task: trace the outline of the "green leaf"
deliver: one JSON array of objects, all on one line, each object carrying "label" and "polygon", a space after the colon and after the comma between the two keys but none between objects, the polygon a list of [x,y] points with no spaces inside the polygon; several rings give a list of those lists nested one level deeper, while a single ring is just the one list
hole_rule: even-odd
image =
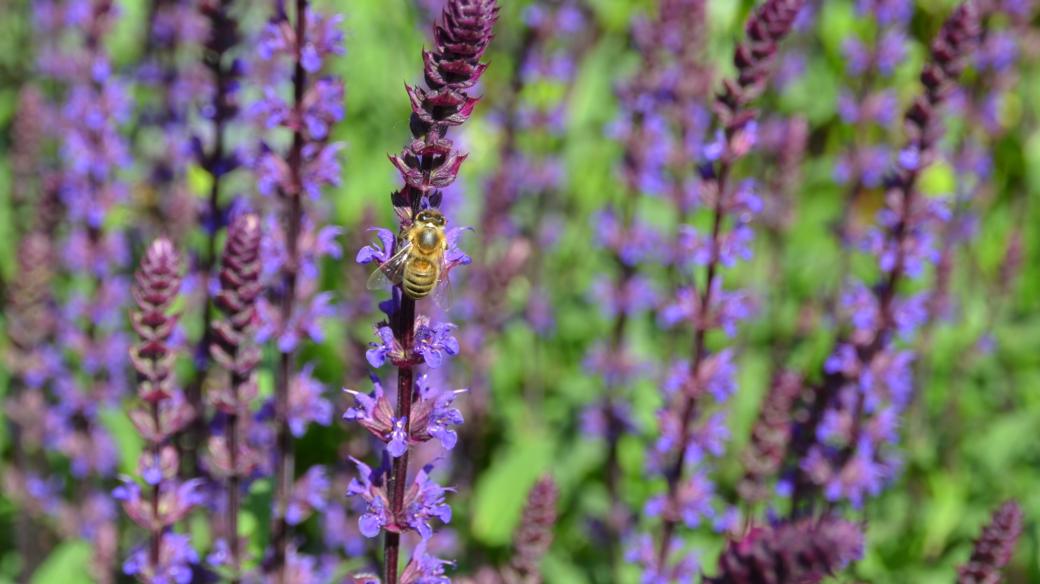
[{"label": "green leaf", "polygon": [[931,494],[926,505],[925,517],[924,547],[926,555],[933,555],[941,552],[950,535],[957,526],[964,511],[965,497],[965,485],[955,477],[947,474],[937,474],[930,479]]},{"label": "green leaf", "polygon": [[205,170],[201,166],[194,164],[187,166],[186,181],[190,188],[191,192],[208,195],[213,183],[213,177]]},{"label": "green leaf", "polygon": [[953,168],[945,161],[937,161],[925,169],[922,174],[919,182],[921,191],[928,195],[932,196],[949,194],[954,192],[957,178]]},{"label": "green leaf", "polygon": [[474,491],[472,530],[476,538],[488,545],[503,545],[508,543],[521,514],[529,489],[543,472],[548,468],[555,446],[543,437],[536,434],[525,436],[522,441],[505,450],[479,481]]},{"label": "green leaf", "polygon": [[59,544],[36,571],[31,579],[32,584],[89,584],[93,581],[89,576],[91,559],[93,550],[88,542],[81,540],[74,540]]},{"label": "green leaf", "polygon": [[573,563],[571,559],[561,555],[550,553],[543,561],[542,571],[546,582],[565,582],[573,584],[583,584],[589,581],[585,576],[585,571]]},{"label": "green leaf", "polygon": [[242,513],[240,513],[240,533],[247,538],[251,552],[257,555],[262,555],[270,536],[268,529],[259,527],[269,525],[271,520],[271,511],[273,507],[273,490],[271,481],[267,479],[255,481],[244,503]]},{"label": "green leaf", "polygon": [[100,411],[100,417],[103,425],[110,433],[114,439],[120,455],[120,472],[128,474],[134,474],[143,446],[142,440],[129,418],[126,412],[120,409],[107,408]]}]

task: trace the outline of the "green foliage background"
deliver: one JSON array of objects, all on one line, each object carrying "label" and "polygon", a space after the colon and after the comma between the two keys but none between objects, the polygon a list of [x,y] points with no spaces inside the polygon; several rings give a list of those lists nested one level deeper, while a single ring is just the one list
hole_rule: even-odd
[{"label": "green foliage background", "polygon": [[[956,318],[937,329],[920,365],[925,372],[921,405],[905,423],[906,467],[902,479],[855,517],[867,521],[868,547],[865,559],[836,581],[928,584],[954,581],[954,567],[967,558],[973,537],[998,502],[1013,496],[1023,504],[1028,521],[1007,581],[1040,583],[1040,260],[1040,70],[1028,61],[1003,114],[1010,132],[996,144],[994,194],[978,204],[979,232],[958,254],[955,272]],[[493,405],[477,431],[480,454],[473,483],[456,484],[454,525],[462,550],[457,554],[459,574],[505,559],[527,490],[542,472],[553,473],[562,491],[556,541],[544,565],[547,582],[565,584],[633,582],[635,575],[619,556],[607,556],[591,534],[589,518],[602,518],[610,504],[603,480],[604,446],[580,433],[581,408],[597,397],[600,382],[583,367],[584,354],[608,328],[588,290],[594,277],[613,268],[608,256],[592,246],[592,212],[621,195],[617,172],[620,150],[603,129],[618,115],[613,86],[641,64],[627,42],[627,27],[634,15],[653,9],[653,1],[590,0],[601,33],[577,72],[561,153],[566,169],[566,184],[547,204],[567,218],[558,244],[543,250],[544,281],[551,293],[558,329],[548,338],[537,336],[523,318],[513,318],[490,346],[495,358],[486,397]],[[724,494],[739,476],[739,456],[766,387],[772,348],[797,330],[800,305],[836,290],[838,248],[831,229],[844,199],[829,177],[845,139],[836,119],[836,94],[845,81],[841,42],[861,27],[850,0],[829,0],[820,13],[811,38],[796,39],[808,47],[807,73],[787,93],[768,96],[766,110],[806,115],[812,126],[814,147],[795,206],[796,222],[780,254],[761,242],[755,263],[736,274],[736,281],[777,302],[740,333],[741,383],[731,416],[731,454],[720,470]],[[342,188],[327,194],[334,201],[335,219],[355,239],[370,208],[381,225],[390,223],[387,196],[398,180],[385,155],[400,148],[408,134],[408,103],[401,83],[419,79],[421,46],[430,42],[413,7],[404,0],[357,0],[319,3],[345,13],[348,54],[335,65],[347,83],[347,118],[335,131],[347,144]],[[505,2],[476,119],[463,132],[471,157],[463,169],[464,216],[478,218],[484,182],[498,164],[499,131],[486,118],[507,93],[527,2]],[[0,126],[8,127],[20,81],[29,75],[31,42],[25,2],[9,2],[0,24]],[[306,349],[321,379],[331,385],[363,386],[365,379],[351,378],[364,356],[354,350],[369,341],[370,321],[333,324],[326,345]],[[913,51],[896,75],[897,93],[904,101],[915,92],[925,44],[952,6],[948,0],[919,0],[913,24]],[[728,57],[751,2],[711,0],[710,53],[722,76],[732,70]],[[622,498],[637,509],[660,483],[643,471],[647,437],[632,435],[621,441]],[[59,544],[32,582],[43,584],[82,583],[89,550],[81,541]],[[0,149],[0,275],[12,278],[17,222],[6,200],[10,180],[5,141]],[[344,425],[312,433],[299,443],[300,458],[308,464],[341,460],[341,445],[358,434]],[[125,17],[111,44],[118,64],[132,63],[139,48],[143,0],[122,1]],[[815,329],[794,348],[792,362],[808,371],[818,370],[829,349],[834,331]],[[11,578],[17,567],[10,536],[14,509],[0,492],[0,578]],[[1002,262],[1014,230],[1023,229],[1024,261],[1014,281],[1000,282]],[[658,396],[649,379],[632,388],[638,420],[650,431]],[[326,266],[326,284],[344,295],[366,270],[346,263]],[[660,354],[661,342],[651,319],[631,326],[629,341],[644,354]],[[137,446],[130,426],[114,411],[109,418],[129,462]],[[948,192],[954,179],[948,165],[940,164],[926,176],[925,190]],[[254,492],[248,524],[262,540],[264,486]],[[722,542],[705,532],[690,539],[702,552],[707,570]],[[520,277],[508,292],[511,311],[526,304],[532,282]],[[533,88],[524,99],[552,99],[553,88]],[[455,375],[460,386],[467,384],[464,354]],[[763,166],[754,159],[739,171],[751,176]],[[978,350],[984,335],[995,340],[991,353]]]}]

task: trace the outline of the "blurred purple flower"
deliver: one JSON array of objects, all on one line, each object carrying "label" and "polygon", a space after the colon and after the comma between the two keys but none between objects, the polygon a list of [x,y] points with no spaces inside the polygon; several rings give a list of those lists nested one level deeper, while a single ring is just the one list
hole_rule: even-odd
[{"label": "blurred purple flower", "polygon": [[313,466],[300,478],[296,482],[292,489],[286,514],[286,520],[291,525],[297,525],[305,521],[312,513],[325,511],[326,501],[331,484],[325,468],[321,466]]},{"label": "blurred purple flower", "polygon": [[289,426],[294,437],[299,438],[304,435],[309,424],[314,423],[326,426],[332,423],[333,407],[330,401],[322,397],[324,390],[322,384],[313,377],[313,364],[306,364],[301,371],[294,376],[289,388]]}]

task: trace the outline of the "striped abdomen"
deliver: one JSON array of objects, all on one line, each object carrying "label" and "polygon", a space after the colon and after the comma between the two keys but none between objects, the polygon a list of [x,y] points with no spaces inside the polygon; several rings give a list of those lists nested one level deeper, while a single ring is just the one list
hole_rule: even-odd
[{"label": "striped abdomen", "polygon": [[407,260],[402,279],[402,289],[408,297],[417,300],[429,295],[437,285],[439,278],[440,267],[436,262],[414,255]]}]

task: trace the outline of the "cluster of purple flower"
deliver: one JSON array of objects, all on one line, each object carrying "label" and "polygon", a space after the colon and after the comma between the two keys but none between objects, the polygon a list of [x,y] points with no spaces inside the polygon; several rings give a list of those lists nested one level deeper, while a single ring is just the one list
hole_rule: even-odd
[{"label": "cluster of purple flower", "polygon": [[[635,430],[629,409],[629,398],[619,392],[640,377],[659,377],[659,372],[629,347],[626,339],[630,323],[651,311],[657,311],[661,324],[671,327],[683,318],[682,298],[692,299],[685,291],[679,291],[679,303],[672,306],[641,268],[662,260],[669,269],[677,269],[686,256],[680,248],[689,243],[676,230],[670,237],[639,213],[639,202],[642,195],[666,199],[683,223],[690,212],[690,193],[696,188],[694,173],[683,165],[693,150],[699,157],[710,116],[705,104],[712,74],[702,61],[705,3],[698,0],[664,1],[656,18],[637,20],[632,31],[633,40],[647,62],[618,91],[623,116],[612,125],[610,132],[624,144],[621,197],[594,217],[599,243],[613,254],[618,273],[616,280],[602,278],[593,284],[604,316],[611,321],[609,336],[592,348],[585,363],[605,380],[604,401],[586,410],[583,419],[584,430],[607,438],[609,476],[616,476],[617,444],[622,434]],[[622,509],[614,509],[608,526],[613,538],[620,537],[628,521]],[[617,490],[616,478],[609,478],[608,488]]]},{"label": "cluster of purple flower", "polygon": [[[446,489],[429,477],[433,465],[426,464],[409,482],[409,452],[416,446],[436,438],[446,450],[456,445],[455,427],[463,420],[453,403],[458,392],[435,387],[428,374],[416,375],[416,367],[423,364],[435,370],[445,358],[460,351],[450,323],[432,323],[429,317],[416,314],[416,300],[400,285],[393,288],[390,299],[379,306],[388,318],[376,326],[377,340],[365,356],[375,369],[388,362],[397,368],[397,402],[392,406],[376,377],[372,394],[349,390],[357,402],[343,417],[356,421],[387,446],[382,465],[376,470],[356,459],[359,475],[351,484],[347,493],[362,500],[364,509],[358,523],[362,534],[372,538],[385,530],[384,575],[386,584],[447,581],[444,562],[426,554],[426,543],[433,534],[432,520],[449,523],[452,509],[445,502]],[[381,246],[366,246],[357,253],[357,263],[378,265],[379,271],[401,248],[422,211],[443,208],[445,189],[453,183],[467,154],[458,150],[447,135],[449,128],[460,126],[471,116],[478,99],[468,94],[488,66],[480,61],[491,39],[499,8],[494,0],[451,0],[445,4],[440,20],[434,27],[434,48],[423,52],[425,87],[405,86],[412,105],[412,139],[399,156],[390,156],[405,185],[390,196],[403,234],[399,242],[389,230],[377,230]],[[443,258],[432,259],[442,265],[433,277],[444,279],[451,268],[471,262],[456,246],[458,227],[434,236],[443,240]],[[402,533],[415,532],[422,538],[405,570],[399,574],[398,560]]]},{"label": "cluster of purple flower", "polygon": [[130,287],[124,271],[131,259],[124,233],[111,228],[109,216],[129,198],[125,172],[130,163],[130,148],[121,130],[131,117],[132,102],[128,84],[115,70],[102,42],[119,14],[112,3],[100,0],[40,5],[37,10],[37,23],[50,29],[56,38],[54,50],[41,65],[52,79],[64,88],[64,101],[60,107],[61,133],[56,136],[62,162],[56,191],[68,226],[60,256],[71,279],[79,284],[58,301],[62,307],[54,342],[66,357],[51,374],[54,405],[48,413],[47,426],[57,429],[47,437],[48,448],[68,458],[74,478],[90,487],[67,509],[80,525],[80,530],[95,546],[94,567],[97,577],[105,580],[116,560],[115,507],[103,491],[102,481],[115,473],[117,461],[116,445],[101,417],[104,408],[117,407],[128,391],[127,358],[129,339],[123,328]]},{"label": "cluster of purple flower", "polygon": [[[907,30],[913,13],[912,1],[904,0],[857,0],[855,7],[856,12],[867,24],[863,37],[852,37],[845,40],[841,48],[846,61],[846,72],[850,79],[858,80],[855,87],[843,89],[838,99],[838,114],[853,134],[852,147],[845,152],[836,164],[834,172],[835,179],[848,187],[848,205],[855,203],[862,190],[881,186],[885,171],[894,155],[884,140],[872,143],[867,140],[870,135],[888,136],[897,118],[899,100],[892,90],[883,88],[882,82],[892,77],[899,65],[905,61],[908,50]],[[853,228],[843,224],[842,237],[855,239],[854,235],[844,232]],[[852,220],[847,214],[845,222]]]},{"label": "cluster of purple flower", "polygon": [[865,235],[863,247],[875,259],[882,279],[872,288],[856,282],[847,287],[840,302],[851,321],[851,330],[837,345],[824,366],[827,379],[816,395],[809,419],[793,442],[799,465],[794,487],[794,506],[805,505],[807,484],[820,486],[827,501],[845,500],[859,507],[867,497],[877,495],[899,468],[891,445],[898,443],[898,419],[912,397],[912,353],[899,344],[911,340],[926,317],[925,294],[898,295],[901,280],[922,278],[925,264],[933,260],[936,252],[933,245],[935,227],[950,216],[944,200],[921,197],[916,180],[934,158],[940,128],[938,111],[978,36],[978,15],[972,3],[964,3],[949,18],[932,47],[931,60],[920,77],[925,90],[912,104],[904,117],[908,140],[887,180],[886,207],[879,212],[877,225]]},{"label": "cluster of purple flower", "polygon": [[172,528],[186,516],[194,506],[204,502],[202,478],[179,481],[180,461],[173,439],[198,413],[186,402],[172,375],[176,356],[169,343],[177,325],[177,318],[168,312],[178,296],[181,283],[181,258],[168,239],[156,239],[148,248],[135,277],[133,292],[136,309],[130,320],[140,340],[131,350],[130,357],[139,378],[138,391],[139,407],[130,412],[130,418],[146,445],[139,459],[137,471],[145,487],[133,480],[126,480],[113,493],[131,519],[149,534],[148,543],[133,550],[123,565],[123,572],[146,582],[164,581],[187,584],[192,581],[191,563],[198,562],[197,554],[187,536],[173,533]]},{"label": "cluster of purple flower", "polygon": [[665,494],[650,499],[645,514],[662,518],[661,533],[651,554],[644,552],[648,535],[641,536],[634,552],[644,566],[644,578],[689,579],[693,565],[690,555],[681,553],[673,538],[680,523],[690,529],[711,521],[719,531],[729,528],[734,514],[718,510],[709,473],[712,458],[720,455],[728,433],[722,412],[711,410],[724,404],[736,389],[734,357],[732,349],[710,350],[707,338],[711,331],[722,331],[727,337],[735,334],[736,324],[750,315],[751,304],[744,292],[724,288],[722,271],[750,258],[750,222],[762,208],[753,181],[731,182],[733,165],[750,151],[758,137],[754,111],[749,104],[765,87],[780,41],[789,31],[802,6],[800,1],[774,1],[760,6],[747,21],[747,37],[735,50],[736,78],[725,80],[714,104],[718,130],[701,149],[698,187],[695,202],[709,217],[710,229],[702,233],[690,225],[681,225],[679,231],[685,261],[676,266],[681,270],[703,270],[704,277],[694,288],[679,288],[679,303],[661,313],[689,326],[694,333],[691,357],[673,368],[675,382],[664,384],[664,406],[659,415],[660,427],[651,461],[656,471],[664,476],[667,486]]},{"label": "cluster of purple flower", "polygon": [[[338,77],[320,74],[330,58],[344,53],[341,17],[324,15],[302,0],[289,12],[281,4],[260,35],[255,72],[263,96],[251,106],[249,115],[268,131],[270,140],[262,144],[254,162],[258,192],[267,198],[265,228],[267,235],[261,243],[261,276],[269,293],[257,299],[258,320],[257,342],[273,341],[279,353],[273,408],[275,430],[274,459],[275,500],[271,556],[267,571],[284,581],[290,571],[311,560],[295,552],[290,529],[324,506],[329,483],[323,467],[312,468],[294,483],[295,469],[292,439],[302,437],[310,423],[331,424],[333,408],[308,365],[297,371],[294,356],[303,341],[323,341],[321,321],[335,313],[330,293],[320,291],[319,263],[324,257],[340,258],[339,227],[322,225],[326,214],[321,198],[323,188],[340,183],[339,155],[344,145],[331,140],[331,126],[344,117],[344,85]],[[272,145],[289,141],[282,152]]]}]

